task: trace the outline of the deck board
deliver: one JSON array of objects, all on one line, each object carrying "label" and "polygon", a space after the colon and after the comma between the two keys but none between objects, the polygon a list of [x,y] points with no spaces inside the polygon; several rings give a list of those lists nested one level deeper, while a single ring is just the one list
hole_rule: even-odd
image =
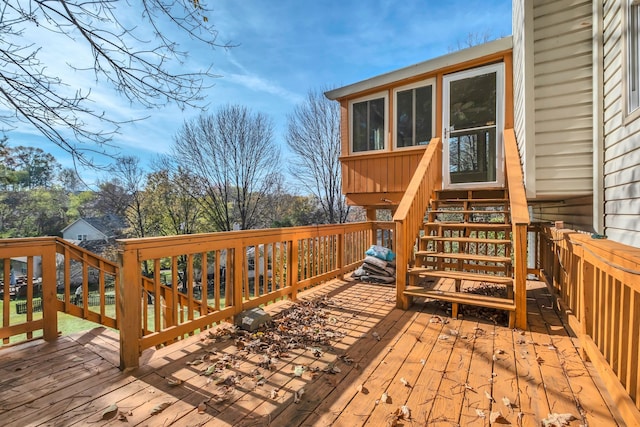
[{"label": "deck board", "polygon": [[[395,288],[347,281],[335,281],[300,295],[302,299],[328,298],[331,303],[325,307],[334,330],[343,333],[316,358],[308,348],[293,349],[288,358],[281,358],[273,370],[260,369],[261,355],[240,351],[233,340],[211,340],[208,331],[158,350],[144,351],[140,368],[127,372],[118,371],[117,333],[103,328],[48,343],[34,341],[0,350],[0,416],[5,426],[44,425],[84,425],[107,426],[124,425],[123,420],[102,419],[104,410],[115,403],[127,418],[127,425],[329,426],[384,425],[403,404],[411,409],[412,419],[399,421],[399,425],[459,425],[488,426],[491,412],[500,411],[511,425],[536,426],[551,412],[570,412],[580,419],[574,423],[615,427],[617,414],[604,390],[598,390],[593,368],[580,358],[580,354],[553,307],[549,293],[542,284],[530,281],[528,294],[529,330],[520,331],[472,317],[450,318],[445,304],[417,299],[407,312],[395,308]],[[202,375],[202,367],[187,364],[214,349],[217,356],[233,360],[223,375],[234,374],[237,380],[224,400],[217,401],[219,387],[212,378]],[[291,302],[266,307],[273,312],[285,310]],[[299,403],[294,403],[294,393],[304,387],[305,392]],[[154,416],[151,411],[162,402],[170,405]],[[295,366],[304,366],[306,370],[300,378],[293,374]],[[321,371],[328,366],[337,366],[340,372],[331,374]],[[384,391],[391,397],[388,403],[378,402]],[[180,379],[183,383],[172,387],[166,379]],[[506,397],[514,404],[510,410],[501,398]],[[197,406],[206,401],[204,413],[198,413]],[[258,370],[265,385],[255,382]],[[276,398],[270,397],[273,389],[279,390]],[[311,373],[316,366],[321,372]]]}]

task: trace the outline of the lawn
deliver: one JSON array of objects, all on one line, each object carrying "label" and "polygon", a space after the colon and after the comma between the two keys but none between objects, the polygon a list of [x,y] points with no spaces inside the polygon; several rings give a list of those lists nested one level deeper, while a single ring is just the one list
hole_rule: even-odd
[{"label": "lawn", "polygon": [[[100,326],[99,324],[64,313],[58,311],[58,329],[62,335],[67,335],[88,330]],[[10,314],[9,325],[14,325],[26,322],[26,314],[17,314],[16,304],[25,302],[24,298],[16,301],[10,301]],[[115,317],[115,304],[105,305],[105,314],[111,317]],[[10,343],[14,343],[26,340],[26,333],[10,337]],[[148,312],[148,324],[153,326],[153,321],[154,311],[151,305]],[[42,319],[42,312],[33,312],[33,320]],[[42,336],[42,330],[32,332],[35,339]],[[99,312],[99,306],[89,306],[91,311]],[[3,313],[4,307],[4,301],[0,300],[0,313]],[[207,300],[212,307],[215,303],[215,299]],[[224,307],[224,297],[221,300],[221,307]]]}]

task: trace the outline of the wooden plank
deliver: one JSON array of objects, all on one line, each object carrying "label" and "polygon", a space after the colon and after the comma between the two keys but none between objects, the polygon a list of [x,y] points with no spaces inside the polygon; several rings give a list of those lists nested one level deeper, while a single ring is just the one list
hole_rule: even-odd
[{"label": "wooden plank", "polygon": [[488,324],[484,322],[479,322],[472,335],[473,349],[467,377],[466,384],[461,391],[463,395],[463,405],[458,416],[458,421],[459,425],[468,425],[489,426],[489,415],[491,404],[484,392],[491,393],[492,371],[492,357],[494,350],[493,338],[495,333],[495,325]]},{"label": "wooden plank", "polygon": [[513,285],[513,279],[509,277],[493,275],[485,275],[460,271],[436,270],[425,268],[412,268],[409,273],[421,277],[425,276],[428,277],[438,277],[481,282],[489,282],[498,284]]},{"label": "wooden plank", "polygon": [[505,263],[511,263],[511,258],[507,257],[497,256],[480,255],[476,254],[460,253],[445,252],[441,253],[440,252],[422,251],[416,251],[415,255],[420,256],[440,258],[449,259],[456,259],[461,260],[482,262]]},{"label": "wooden plank", "polygon": [[[463,320],[457,330],[458,334],[454,336],[447,332],[451,329],[450,324],[444,325],[441,334],[450,335],[448,339],[455,340],[449,360],[443,373],[441,382],[428,419],[433,423],[445,421],[455,425],[460,423],[459,416],[464,404],[464,399],[470,364],[474,349],[475,332],[479,324],[473,320]],[[439,339],[440,335],[434,335],[434,339]]]},{"label": "wooden plank", "polygon": [[405,294],[418,297],[430,298],[455,303],[472,305],[476,306],[480,306],[497,309],[511,311],[515,310],[514,302],[503,298],[493,297],[461,292],[451,292],[439,290],[432,291],[417,287],[412,287],[405,290]]},{"label": "wooden plank", "polygon": [[367,381],[364,385],[372,385],[372,398],[381,398],[381,392],[375,392],[381,390],[391,398],[388,403],[380,403],[374,406],[373,410],[366,421],[369,426],[386,425],[389,420],[389,414],[407,403],[414,387],[418,383],[420,374],[424,367],[421,361],[426,359],[432,352],[436,344],[438,335],[443,331],[438,329],[442,324],[434,324],[431,328],[430,317],[426,314],[433,310],[424,303],[422,309],[417,312],[410,327],[389,350],[387,357],[383,360],[381,368],[387,373],[382,380],[380,389],[376,389],[373,381]]},{"label": "wooden plank", "polygon": [[[279,409],[273,404],[264,408],[258,407],[254,412],[271,414],[269,418],[274,424],[283,423],[287,425],[308,424],[306,418],[315,413],[320,414],[319,406],[325,403],[329,395],[352,375],[361,373],[361,367],[368,365],[367,358],[371,356],[371,342],[376,342],[381,348],[386,332],[392,328],[396,323],[410,314],[393,309],[393,300],[390,292],[380,296],[385,300],[371,301],[369,307],[361,314],[344,316],[345,325],[339,330],[346,330],[347,334],[343,339],[336,343],[332,351],[323,353],[322,357],[317,359],[310,365],[323,369],[332,363],[342,371],[334,375],[324,373],[304,385],[305,393],[299,404],[290,404],[285,408]],[[382,342],[378,342],[371,334],[371,329],[374,324]],[[385,321],[377,324],[377,317],[385,312],[390,321]],[[354,362],[346,363],[336,357],[346,355]],[[299,385],[294,383],[289,389],[294,392],[299,390]],[[347,381],[346,385],[354,392],[353,383]],[[392,310],[398,313],[393,315]]]},{"label": "wooden plank", "polygon": [[[491,412],[500,412],[504,418],[512,425],[518,425],[518,411],[517,406],[519,399],[519,394],[517,374],[516,369],[516,354],[514,346],[514,332],[512,329],[500,328],[496,328],[494,337],[493,368],[492,372],[493,378],[491,393],[493,400],[491,403]],[[504,400],[507,399],[511,404],[507,405]]]}]

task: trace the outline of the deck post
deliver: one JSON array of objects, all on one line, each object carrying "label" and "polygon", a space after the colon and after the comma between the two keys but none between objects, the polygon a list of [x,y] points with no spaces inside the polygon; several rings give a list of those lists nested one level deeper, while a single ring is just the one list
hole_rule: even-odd
[{"label": "deck post", "polygon": [[290,243],[290,252],[287,263],[289,284],[291,288],[290,297],[293,301],[297,299],[298,287],[298,271],[299,267],[298,263],[299,255],[299,248],[298,239],[294,238]]},{"label": "deck post", "polygon": [[338,277],[340,280],[344,280],[345,259],[344,252],[344,247],[345,231],[344,231],[337,235],[337,266],[339,269],[339,273]]},{"label": "deck post", "polygon": [[45,245],[42,257],[42,281],[43,335],[44,340],[51,341],[57,339],[58,335],[57,308],[57,297],[56,290],[57,286],[56,271],[56,239],[52,238],[49,244]]},{"label": "deck post", "polygon": [[512,231],[513,235],[514,253],[514,277],[515,299],[515,327],[523,330],[527,330],[527,292],[526,288],[527,282],[527,248],[528,224],[514,224]]},{"label": "deck post", "polygon": [[137,257],[137,251],[125,248],[119,252],[120,279],[117,310],[118,328],[120,331],[120,369],[123,370],[131,368],[139,367],[141,328],[141,269]]},{"label": "deck post", "polygon": [[410,297],[403,294],[406,288],[408,260],[408,255],[406,252],[406,232],[407,232],[404,221],[396,221],[396,235],[395,233],[396,242],[395,246],[397,251],[396,270],[396,307],[405,310],[407,310],[411,302]]}]

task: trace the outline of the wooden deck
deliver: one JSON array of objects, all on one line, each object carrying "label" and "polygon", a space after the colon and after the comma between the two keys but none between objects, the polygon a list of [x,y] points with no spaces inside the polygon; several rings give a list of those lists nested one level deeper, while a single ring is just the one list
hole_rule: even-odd
[{"label": "wooden deck", "polygon": [[[449,319],[442,303],[417,301],[407,312],[395,308],[395,288],[345,281],[331,283],[301,296],[302,300],[322,299],[311,311],[325,319],[323,325],[309,325],[316,334],[325,334],[329,341],[293,349],[265,363],[264,355],[238,348],[238,340],[225,333],[204,333],[159,350],[147,350],[141,359],[142,367],[126,373],[118,370],[118,335],[103,328],[48,343],[38,341],[0,350],[0,423],[4,426],[47,425],[132,425],[293,426],[486,425],[498,410],[503,418],[497,422],[517,426],[537,426],[551,413],[572,413],[576,418],[570,425],[609,426],[622,425],[588,362],[584,363],[553,308],[551,296],[540,282],[528,282],[528,332],[513,330],[479,318]],[[403,404],[411,410],[410,419],[398,419]],[[210,365],[222,366],[225,370],[204,376]],[[274,312],[284,310],[292,303],[270,306]],[[384,404],[383,392],[389,397]]]}]

